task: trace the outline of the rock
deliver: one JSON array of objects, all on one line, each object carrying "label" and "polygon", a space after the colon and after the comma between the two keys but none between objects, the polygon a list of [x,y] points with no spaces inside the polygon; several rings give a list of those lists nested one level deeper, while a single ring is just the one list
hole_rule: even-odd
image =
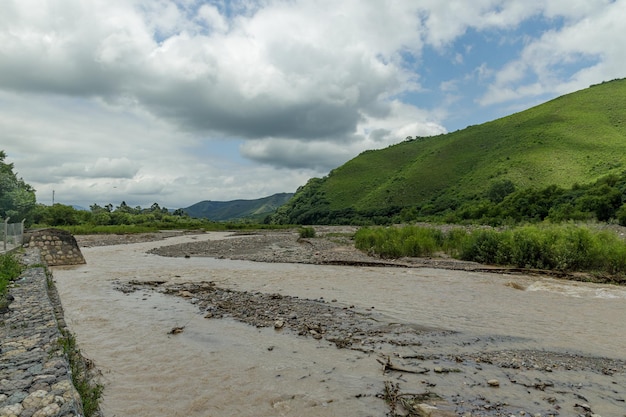
[{"label": "rock", "polygon": [[276,320],[274,323],[274,328],[278,330],[283,328],[285,323],[284,322],[283,320]]},{"label": "rock", "polygon": [[314,339],[318,340],[322,339],[323,336],[318,332],[315,330],[311,329],[310,332],[310,333]]},{"label": "rock", "polygon": [[10,417],[17,417],[21,414],[23,410],[23,406],[22,405],[18,403],[19,404],[15,404],[0,408],[0,415]]},{"label": "rock", "polygon": [[488,385],[492,387],[499,387],[500,385],[500,384],[499,380],[495,379],[491,379],[487,381]]},{"label": "rock", "polygon": [[418,415],[424,417],[428,417],[432,416],[433,411],[438,409],[437,408],[428,404],[422,403],[417,405],[416,404],[415,408],[418,413]]}]

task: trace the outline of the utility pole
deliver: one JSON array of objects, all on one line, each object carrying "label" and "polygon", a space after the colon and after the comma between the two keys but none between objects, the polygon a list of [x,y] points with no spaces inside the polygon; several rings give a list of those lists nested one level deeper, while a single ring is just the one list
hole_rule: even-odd
[{"label": "utility pole", "polygon": [[52,190],[52,206],[54,206],[55,200],[55,190]]}]

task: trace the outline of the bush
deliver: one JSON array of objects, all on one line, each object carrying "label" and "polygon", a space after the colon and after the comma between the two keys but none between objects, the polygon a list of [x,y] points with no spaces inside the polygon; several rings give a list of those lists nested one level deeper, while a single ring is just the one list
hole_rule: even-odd
[{"label": "bush", "polygon": [[299,228],[299,234],[300,238],[314,238],[316,235],[315,229],[312,227],[303,227]]},{"label": "bush", "polygon": [[467,260],[487,264],[509,264],[510,260],[510,254],[511,250],[508,234],[489,229],[485,230],[481,229],[471,233],[468,238],[463,241],[463,245],[460,251],[460,259]]},{"label": "bush", "polygon": [[395,227],[379,228],[361,228],[355,235],[355,246],[359,249],[371,253],[376,253],[385,258],[413,257],[424,256],[428,256],[441,249],[444,239],[443,233],[437,229],[412,226],[408,226],[400,228]]},{"label": "bush", "polygon": [[544,225],[525,226],[512,230],[499,231],[492,229],[481,229],[470,232],[462,229],[453,229],[445,233],[435,228],[415,227],[417,226],[377,228],[361,228],[355,235],[355,245],[358,249],[387,258],[428,256],[438,251],[444,251],[453,257],[485,264],[500,265],[512,265],[522,268],[545,269],[569,272],[580,271],[612,275],[613,279],[626,277],[626,244],[614,233],[607,231],[596,231],[587,227],[572,224],[556,225]]},{"label": "bush", "polygon": [[22,265],[11,253],[7,254],[0,255],[0,296],[6,294],[8,283],[18,277],[22,273],[23,269]]},{"label": "bush", "polygon": [[515,230],[512,234],[510,253],[509,259],[510,263],[521,268],[527,268],[550,269],[554,263],[550,256],[549,249],[545,234],[537,228],[532,226],[528,226]]}]

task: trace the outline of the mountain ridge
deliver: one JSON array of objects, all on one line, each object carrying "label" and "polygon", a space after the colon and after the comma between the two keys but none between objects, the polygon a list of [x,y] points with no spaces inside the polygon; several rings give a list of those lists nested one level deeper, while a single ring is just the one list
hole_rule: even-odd
[{"label": "mountain ridge", "polygon": [[286,203],[293,195],[293,193],[279,193],[258,199],[252,199],[248,200],[242,199],[227,201],[215,201],[205,200],[194,204],[182,210],[191,217],[206,218],[215,221],[223,221],[247,219],[257,221],[262,221],[268,215],[272,213],[279,207]]}]

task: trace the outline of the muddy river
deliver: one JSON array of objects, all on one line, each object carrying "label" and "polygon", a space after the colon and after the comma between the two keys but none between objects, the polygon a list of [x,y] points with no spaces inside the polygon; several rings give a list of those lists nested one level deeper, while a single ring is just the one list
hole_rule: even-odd
[{"label": "muddy river", "polygon": [[[482,352],[555,352],[570,357],[585,356],[626,361],[626,288],[557,280],[545,277],[483,273],[423,268],[354,267],[247,262],[208,258],[167,258],[145,253],[154,247],[203,239],[227,239],[226,233],[174,237],[164,241],[84,248],[85,266],[52,268],[68,324],[85,356],[93,360],[102,374],[105,390],[102,406],[105,416],[385,416],[391,409],[381,397],[387,380],[410,392],[435,392],[443,397],[440,409],[465,410],[472,415],[577,415],[626,416],[626,379],[619,361],[608,370],[585,370],[583,366],[562,365],[559,373],[538,365],[504,366],[479,360]],[[455,332],[447,337],[436,331],[422,346],[377,346],[372,349],[338,349],[333,343],[270,328],[257,328],[229,318],[208,319],[191,300],[146,289],[125,293],[116,289],[117,284],[130,281],[209,282],[231,290],[280,294],[327,302],[338,308],[350,308],[370,314],[382,322],[406,324]],[[381,362],[387,356],[403,367],[418,366],[429,373],[383,373]],[[177,334],[170,332],[177,326],[185,330]],[[499,387],[487,382],[497,379]]]}]

